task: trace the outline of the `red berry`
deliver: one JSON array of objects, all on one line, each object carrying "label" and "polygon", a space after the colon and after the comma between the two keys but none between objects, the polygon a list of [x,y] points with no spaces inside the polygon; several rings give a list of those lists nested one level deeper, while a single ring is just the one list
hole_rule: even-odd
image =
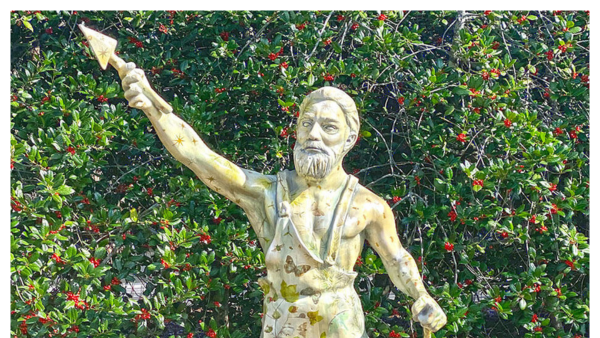
[{"label": "red berry", "polygon": [[451,221],[455,221],[457,217],[457,213],[453,210],[452,210],[448,213],[448,217],[450,217]]}]

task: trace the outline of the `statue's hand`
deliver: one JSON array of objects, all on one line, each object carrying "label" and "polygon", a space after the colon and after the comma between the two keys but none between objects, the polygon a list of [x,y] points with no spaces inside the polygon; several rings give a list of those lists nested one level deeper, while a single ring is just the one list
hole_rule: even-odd
[{"label": "statue's hand", "polygon": [[128,63],[119,69],[119,73],[122,78],[122,85],[125,92],[125,97],[128,101],[131,107],[144,110],[153,106],[152,101],[145,95],[142,86],[149,88],[148,81],[144,73],[144,71],[136,67],[135,63]]},{"label": "statue's hand", "polygon": [[412,307],[413,321],[420,322],[423,327],[435,332],[437,331],[445,325],[447,321],[447,317],[441,308],[438,304],[433,298],[428,295],[423,295],[415,301]]}]

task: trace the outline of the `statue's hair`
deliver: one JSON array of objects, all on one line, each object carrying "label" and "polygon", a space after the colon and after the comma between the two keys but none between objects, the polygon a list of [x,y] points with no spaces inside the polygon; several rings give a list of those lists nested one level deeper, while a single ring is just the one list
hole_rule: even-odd
[{"label": "statue's hair", "polygon": [[305,97],[300,106],[300,116],[304,113],[305,109],[312,104],[327,100],[334,101],[342,110],[344,114],[346,122],[350,129],[350,131],[358,136],[360,126],[359,117],[355,102],[350,96],[338,88],[326,86],[314,91]]}]

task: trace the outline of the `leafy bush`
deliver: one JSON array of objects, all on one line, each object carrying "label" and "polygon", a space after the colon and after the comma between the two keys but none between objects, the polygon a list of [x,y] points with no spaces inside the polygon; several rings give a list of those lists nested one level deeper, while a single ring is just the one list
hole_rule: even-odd
[{"label": "leafy bush", "polygon": [[[448,323],[436,337],[588,337],[589,293],[589,12],[214,12],[11,12],[11,296],[11,333],[16,336],[112,337],[167,336],[172,333],[189,337],[257,337],[260,330],[262,294],[255,280],[264,273],[264,257],[241,209],[208,189],[164,149],[143,112],[126,107],[116,70],[101,71],[75,24],[82,22],[119,40],[119,55],[144,69],[154,87],[214,150],[242,166],[271,175],[291,165],[294,119],[305,94],[324,85],[338,86],[354,97],[362,117],[361,139],[346,159],[346,166],[363,184],[391,202],[403,243],[416,258],[428,288],[448,314]],[[420,329],[409,323],[411,300],[393,288],[375,251],[366,246],[355,268],[370,337],[415,336]]]}]

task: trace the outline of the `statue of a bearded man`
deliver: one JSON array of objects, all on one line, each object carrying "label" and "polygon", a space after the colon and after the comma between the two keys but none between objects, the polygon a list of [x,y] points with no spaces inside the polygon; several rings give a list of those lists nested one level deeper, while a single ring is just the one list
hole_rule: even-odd
[{"label": "statue of a bearded man", "polygon": [[342,165],[343,159],[356,142],[359,130],[359,118],[356,106],[351,97],[337,88],[323,87],[309,94],[301,104],[296,132],[297,140],[293,154],[295,170],[285,170],[275,175],[267,175],[241,168],[209,149],[193,129],[175,114],[166,114],[159,111],[140,88],[140,82],[148,82],[143,72],[132,63],[118,66],[126,98],[131,106],[143,110],[149,118],[162,142],[174,157],[192,170],[210,188],[234,202],[245,211],[264,251],[267,273],[259,282],[265,293],[264,312],[261,337],[343,337],[352,338],[367,337],[364,325],[364,315],[360,300],[354,288],[354,280],[357,274],[353,268],[366,239],[380,256],[394,285],[403,292],[416,300],[412,307],[413,319],[427,329],[435,332],[446,324],[446,316],[437,303],[426,291],[414,260],[400,243],[393,214],[385,201],[357,182],[357,178],[346,173]]}]

